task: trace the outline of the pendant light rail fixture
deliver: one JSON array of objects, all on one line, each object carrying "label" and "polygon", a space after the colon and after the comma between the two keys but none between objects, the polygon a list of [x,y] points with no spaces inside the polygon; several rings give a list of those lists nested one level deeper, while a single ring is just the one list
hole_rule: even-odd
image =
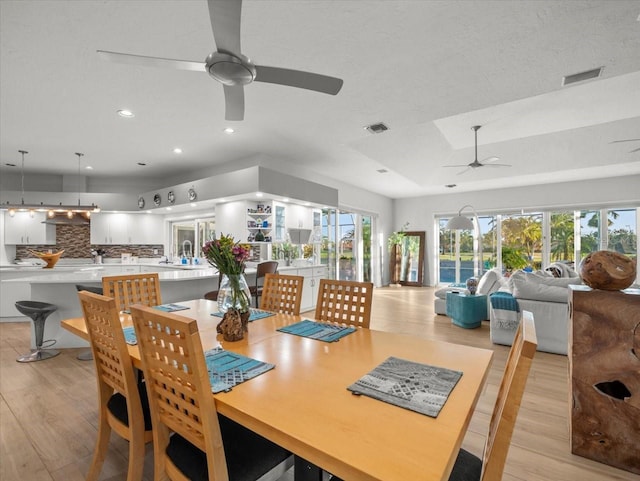
[{"label": "pendant light rail fixture", "polygon": [[[29,152],[24,150],[18,150],[22,157],[21,176],[21,189],[22,195],[20,204],[12,204],[8,202],[0,205],[0,210],[4,210],[8,211],[9,216],[13,217],[16,212],[29,212],[32,217],[35,215],[35,212],[47,212],[49,218],[53,218],[57,214],[66,214],[70,219],[76,214],[84,214],[88,219],[92,212],[100,212],[100,208],[96,204],[86,205],[81,205],[80,198],[80,193],[78,192],[78,205],[48,204],[41,202],[40,204],[29,204],[24,202],[24,156]],[[80,158],[85,154],[79,153],[75,153],[78,157],[78,182],[79,184],[80,166]]]}]

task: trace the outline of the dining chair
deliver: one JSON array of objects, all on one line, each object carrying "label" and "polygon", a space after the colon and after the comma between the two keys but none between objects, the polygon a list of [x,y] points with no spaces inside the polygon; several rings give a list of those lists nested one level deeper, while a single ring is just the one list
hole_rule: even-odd
[{"label": "dining chair", "polygon": [[157,272],[155,273],[147,273],[111,276],[106,276],[102,278],[103,292],[105,296],[114,297],[118,311],[123,311],[128,310],[130,305],[135,304],[142,304],[148,306],[154,306],[162,304],[159,276]]},{"label": "dining chair", "polygon": [[262,293],[260,300],[260,309],[270,311],[293,315],[299,315],[301,303],[304,278],[303,276],[275,274],[266,273]]},{"label": "dining chair", "polygon": [[[76,284],[75,287],[78,292],[85,290],[85,291],[92,292],[98,294],[103,295],[103,291],[102,287],[92,286],[80,284]],[[85,361],[89,361],[93,360],[93,355],[91,349],[89,349],[78,354],[76,357],[79,360]]]},{"label": "dining chair", "polygon": [[154,430],[154,467],[155,479],[169,479],[173,481],[199,480],[234,481],[277,479],[293,464],[291,453],[241,425],[217,413],[216,403],[213,396],[202,345],[196,321],[171,313],[165,313],[145,306],[137,305],[131,307],[148,393]]},{"label": "dining chair", "polygon": [[371,311],[373,284],[369,282],[348,281],[342,280],[320,279],[315,315],[315,320],[319,321],[334,322],[358,327],[369,328]]},{"label": "dining chair", "polygon": [[255,299],[255,306],[258,307],[259,303],[258,299],[261,297],[263,290],[264,276],[268,273],[276,274],[278,266],[278,261],[265,261],[257,264],[256,269],[255,282],[253,286],[250,286],[250,290],[251,294]]},{"label": "dining chair", "polygon": [[98,435],[91,465],[86,478],[87,481],[96,481],[100,474],[108,449],[111,430],[129,442],[129,462],[126,481],[138,481],[142,479],[145,450],[145,444],[152,441],[152,427],[145,383],[138,383],[128,350],[119,316],[119,312],[114,299],[87,291],[80,291],[78,295],[82,308],[95,364],[98,389],[99,412]]},{"label": "dining chair", "polygon": [[518,328],[509,354],[491,418],[483,455],[481,459],[461,448],[448,481],[493,481],[502,479],[503,472],[513,431],[523,395],[532,361],[537,349],[537,338],[533,314],[529,311],[523,311],[521,321]]}]

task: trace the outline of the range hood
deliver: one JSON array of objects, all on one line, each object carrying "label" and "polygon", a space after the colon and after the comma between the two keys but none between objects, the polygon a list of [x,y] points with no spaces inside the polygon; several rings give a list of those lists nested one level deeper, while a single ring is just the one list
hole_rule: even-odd
[{"label": "range hood", "polygon": [[288,228],[287,232],[289,237],[292,244],[309,244],[312,231],[311,229]]},{"label": "range hood", "polygon": [[44,221],[42,221],[43,224],[54,225],[69,225],[73,226],[90,225],[90,220],[81,214],[75,214],[71,219],[65,214],[56,214],[54,217],[48,218]]}]

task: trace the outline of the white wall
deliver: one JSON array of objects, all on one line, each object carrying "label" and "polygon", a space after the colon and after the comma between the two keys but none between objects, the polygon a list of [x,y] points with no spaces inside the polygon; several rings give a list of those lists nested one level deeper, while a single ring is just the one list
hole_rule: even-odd
[{"label": "white wall", "polygon": [[418,197],[395,200],[393,216],[395,220],[394,229],[400,229],[405,222],[410,222],[409,230],[427,230],[427,239],[426,278],[425,285],[436,285],[435,266],[437,259],[434,249],[437,232],[435,224],[435,215],[456,215],[458,210],[467,204],[472,205],[477,214],[499,212],[546,211],[558,208],[566,209],[617,207],[640,207],[640,175],[593,180],[501,189],[465,193]]}]

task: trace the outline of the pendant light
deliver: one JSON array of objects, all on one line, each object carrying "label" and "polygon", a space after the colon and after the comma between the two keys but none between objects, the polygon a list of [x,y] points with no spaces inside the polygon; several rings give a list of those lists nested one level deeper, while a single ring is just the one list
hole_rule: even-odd
[{"label": "pendant light", "polygon": [[100,212],[100,208],[96,204],[86,205],[81,205],[80,198],[80,190],[79,186],[80,180],[80,159],[85,154],[79,153],[75,153],[78,157],[78,205],[48,204],[42,202],[39,204],[25,204],[24,199],[24,156],[29,152],[24,150],[18,150],[22,157],[21,174],[21,191],[22,195],[20,204],[13,204],[9,202],[0,205],[0,210],[7,210],[9,216],[13,217],[17,211],[29,212],[32,218],[35,216],[35,212],[48,212],[48,218],[54,217],[56,213],[66,213],[68,218],[72,218],[75,213],[84,213],[88,218],[91,212]]}]

